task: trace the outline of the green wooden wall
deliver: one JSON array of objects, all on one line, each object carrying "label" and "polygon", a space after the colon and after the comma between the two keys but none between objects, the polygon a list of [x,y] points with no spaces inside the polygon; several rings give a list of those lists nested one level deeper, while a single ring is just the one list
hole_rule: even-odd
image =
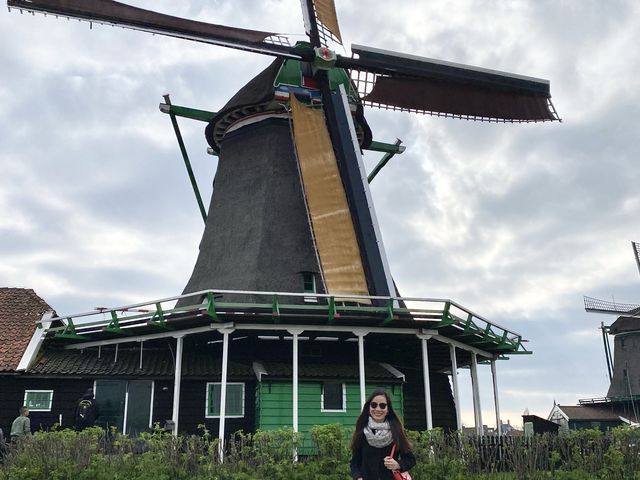
[{"label": "green wooden wall", "polygon": [[[361,411],[359,383],[346,383],[346,412],[321,412],[321,406],[322,382],[300,382],[298,391],[299,411],[299,430],[303,435],[303,450],[308,450],[312,445],[309,432],[314,425],[319,425],[340,423],[348,427],[353,427],[357,418]],[[256,428],[262,430],[271,430],[288,427],[292,429],[293,413],[293,394],[292,383],[282,382],[263,382],[258,385],[256,403]],[[403,415],[403,394],[402,385],[366,384],[367,397],[375,388],[384,388],[392,398],[394,410],[402,419]]]}]

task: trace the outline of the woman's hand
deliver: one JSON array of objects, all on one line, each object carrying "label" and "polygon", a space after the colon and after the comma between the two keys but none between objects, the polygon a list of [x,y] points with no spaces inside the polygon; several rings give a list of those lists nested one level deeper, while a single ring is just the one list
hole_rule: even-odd
[{"label": "woman's hand", "polygon": [[394,459],[388,456],[384,458],[384,466],[388,469],[392,471],[394,470],[398,470],[400,467],[399,463]]}]

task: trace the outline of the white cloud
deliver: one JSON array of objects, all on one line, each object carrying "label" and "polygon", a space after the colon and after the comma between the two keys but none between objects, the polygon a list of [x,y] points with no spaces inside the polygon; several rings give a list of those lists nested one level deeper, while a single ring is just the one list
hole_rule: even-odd
[{"label": "white cloud", "polygon": [[[579,398],[605,395],[606,389],[598,324],[605,318],[584,314],[581,294],[637,302],[637,272],[628,241],[640,238],[637,153],[640,67],[636,46],[640,41],[640,4],[631,1],[595,2],[491,2],[420,2],[401,0],[366,8],[357,0],[339,0],[337,6],[345,39],[357,43],[550,79],[554,102],[565,122],[551,125],[489,125],[379,111],[367,113],[376,138],[386,142],[400,136],[408,149],[389,164],[371,186],[394,276],[404,295],[450,298],[529,337],[534,355],[500,364],[503,416],[515,423],[525,407],[545,417],[555,400],[571,404]],[[174,103],[214,111],[271,60],[251,54],[108,27],[10,13],[0,11],[0,63],[0,284],[32,287],[62,312],[83,311],[99,305],[121,305],[180,293],[197,254],[202,225],[168,118],[156,109],[164,93],[171,93]],[[249,28],[301,33],[302,27],[298,0],[250,2],[250,8],[238,9],[235,1],[146,1],[134,4],[211,22]],[[206,156],[202,124],[180,121],[205,202],[209,198],[215,159]],[[491,397],[483,398],[484,420],[490,419]],[[603,375],[576,375],[601,369]],[[367,154],[368,166],[379,156]]]}]

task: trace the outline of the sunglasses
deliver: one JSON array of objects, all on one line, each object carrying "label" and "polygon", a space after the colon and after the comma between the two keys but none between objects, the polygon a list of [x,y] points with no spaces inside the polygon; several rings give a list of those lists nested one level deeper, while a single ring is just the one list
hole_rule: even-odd
[{"label": "sunglasses", "polygon": [[385,410],[387,407],[387,403],[382,403],[384,402],[379,403],[375,402],[370,402],[370,408],[373,409],[380,408],[381,410]]}]

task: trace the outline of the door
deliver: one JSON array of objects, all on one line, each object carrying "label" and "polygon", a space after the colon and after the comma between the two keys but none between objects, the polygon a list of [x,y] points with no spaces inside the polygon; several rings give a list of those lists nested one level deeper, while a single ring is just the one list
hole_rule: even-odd
[{"label": "door", "polygon": [[144,431],[149,431],[151,426],[154,381],[148,380],[97,380],[94,388],[96,400],[100,409],[100,415],[96,423],[107,428],[115,427],[120,431],[135,436]]},{"label": "door", "polygon": [[97,380],[95,385],[94,392],[95,398],[99,408],[99,416],[95,423],[107,429],[114,427],[120,432],[123,431],[126,401],[126,394],[127,382],[119,380]]},{"label": "door", "polygon": [[136,437],[140,432],[149,431],[151,426],[151,411],[153,392],[153,382],[146,380],[134,380],[128,382],[128,394],[127,399],[128,403],[125,433]]}]

